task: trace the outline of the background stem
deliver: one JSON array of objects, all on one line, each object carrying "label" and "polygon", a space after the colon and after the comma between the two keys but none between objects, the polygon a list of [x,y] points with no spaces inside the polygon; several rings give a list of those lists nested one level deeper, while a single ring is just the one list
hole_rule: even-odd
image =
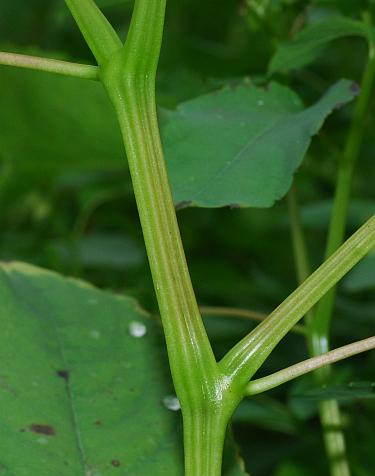
[{"label": "background stem", "polygon": [[[369,57],[364,72],[361,84],[361,93],[357,101],[352,122],[343,156],[339,162],[336,187],[326,249],[325,258],[329,258],[339,247],[344,241],[351,190],[355,165],[359,155],[365,131],[364,124],[367,115],[375,77],[375,58],[374,45],[370,41],[369,50]],[[323,429],[326,450],[330,465],[331,476],[350,476],[351,472],[346,453],[345,439],[342,430],[342,424],[339,406],[337,400],[320,401],[320,416]],[[319,303],[313,317],[308,320],[308,340],[311,355],[315,356],[330,351],[330,332],[336,293],[336,287],[333,287]],[[328,366],[318,370],[315,374],[318,383],[323,384],[329,380],[332,369]]]},{"label": "background stem", "polygon": [[289,331],[322,297],[335,284],[357,263],[371,250],[375,243],[375,214],[307,279],[274,310],[266,319],[229,351],[219,364],[222,372],[232,379],[239,386],[245,388],[247,382],[263,363],[280,341]]},{"label": "background stem", "polygon": [[[231,318],[235,318],[247,320],[251,320],[257,322],[261,322],[265,320],[268,316],[268,314],[262,313],[257,311],[239,308],[228,307],[214,306],[200,306],[199,309],[203,316],[221,316]],[[296,324],[290,331],[301,335],[305,335],[305,326]]]}]

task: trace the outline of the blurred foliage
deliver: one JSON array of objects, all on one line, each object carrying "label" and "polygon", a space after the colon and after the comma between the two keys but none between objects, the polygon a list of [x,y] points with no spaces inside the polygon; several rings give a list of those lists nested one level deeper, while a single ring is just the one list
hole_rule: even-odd
[{"label": "blurred foliage", "polygon": [[[116,123],[99,85],[72,79],[52,78],[43,73],[27,72],[0,67],[1,138],[0,149],[0,259],[22,260],[88,280],[100,287],[127,292],[140,299],[145,308],[157,312],[127,167],[122,152]],[[375,1],[365,0],[169,0],[164,44],[158,78],[158,101],[160,106],[173,109],[182,102],[247,77],[260,84],[264,83],[269,62],[279,45],[289,40],[304,27],[339,13],[360,21],[365,10],[375,14]],[[194,283],[200,303],[243,307],[267,312],[277,305],[296,285],[287,207],[284,199],[269,209],[187,209],[179,212],[179,220]],[[267,398],[244,403],[235,416],[234,431],[252,476],[325,475],[327,471],[314,399],[296,399],[291,396],[312,387],[311,377],[271,391]],[[92,63],[92,57],[61,0],[4,0],[0,4],[0,49],[24,53],[37,52],[43,55]],[[318,266],[322,259],[334,187],[337,158],[344,145],[352,113],[351,105],[333,115],[316,138],[295,178],[313,267]],[[359,83],[366,58],[366,44],[355,36],[336,39],[313,64],[277,79],[294,89],[308,106],[317,100],[328,87],[343,76]],[[333,345],[340,345],[371,335],[374,328],[375,304],[373,258],[355,269],[339,289],[333,332]],[[375,444],[375,400],[359,398],[344,406],[345,423],[354,475],[369,476],[375,474],[373,451]],[[375,210],[375,143],[371,132],[375,126],[375,116],[372,112],[364,125],[366,134],[355,178],[348,235]],[[220,355],[255,324],[242,321],[207,318],[206,323],[216,351]],[[375,368],[374,352],[338,365],[334,385],[344,385],[352,381],[372,382]],[[266,374],[307,356],[305,344],[299,336],[289,336],[279,346],[261,371]],[[131,11],[132,1],[102,0],[99,3],[125,39]],[[102,104],[100,121],[92,96]]]}]

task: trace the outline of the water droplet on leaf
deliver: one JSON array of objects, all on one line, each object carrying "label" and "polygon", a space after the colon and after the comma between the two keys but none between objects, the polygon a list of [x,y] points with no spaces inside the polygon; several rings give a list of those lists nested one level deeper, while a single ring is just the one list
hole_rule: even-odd
[{"label": "water droplet on leaf", "polygon": [[134,321],[129,324],[129,332],[132,337],[133,337],[139,338],[145,336],[147,332],[147,328],[146,327],[143,323]]},{"label": "water droplet on leaf", "polygon": [[177,397],[173,395],[169,395],[163,398],[163,404],[168,410],[175,411],[179,411],[181,408],[180,403]]}]

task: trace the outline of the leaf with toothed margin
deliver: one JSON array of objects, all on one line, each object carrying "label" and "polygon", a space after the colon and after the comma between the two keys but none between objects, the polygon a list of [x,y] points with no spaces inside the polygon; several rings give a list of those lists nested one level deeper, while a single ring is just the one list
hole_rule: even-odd
[{"label": "leaf with toothed margin", "polygon": [[[183,461],[180,411],[172,411],[165,406],[165,397],[173,392],[165,352],[161,326],[142,310],[129,298],[101,291],[81,281],[70,279],[24,264],[0,264],[0,474],[15,476],[41,475],[46,476],[149,476],[183,476]],[[224,463],[224,476],[245,476],[236,458],[233,443],[229,442]]]},{"label": "leaf with toothed margin", "polygon": [[305,109],[297,95],[286,87],[273,82],[266,89],[244,84],[234,88],[227,87],[219,91],[202,96],[182,104],[174,111],[164,112],[162,116],[162,134],[168,168],[175,202],[179,208],[188,206],[211,207],[269,207],[285,195],[291,186],[293,175],[301,163],[310,144],[312,136],[318,132],[328,115],[354,98],[358,93],[358,86],[351,81],[341,80],[329,89],[319,101]]}]

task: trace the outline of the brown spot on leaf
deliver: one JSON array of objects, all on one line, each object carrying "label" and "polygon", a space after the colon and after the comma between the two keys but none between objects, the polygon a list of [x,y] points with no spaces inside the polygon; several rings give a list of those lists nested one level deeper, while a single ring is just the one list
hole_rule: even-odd
[{"label": "brown spot on leaf", "polygon": [[350,88],[350,89],[355,95],[359,95],[360,93],[360,89],[361,89],[358,83],[354,82],[352,82]]},{"label": "brown spot on leaf", "polygon": [[30,426],[30,430],[35,433],[42,434],[48,436],[54,436],[56,433],[55,429],[51,426],[50,425],[38,424],[33,424]]},{"label": "brown spot on leaf", "polygon": [[94,423],[95,426],[100,427],[102,424],[101,420],[96,420]]},{"label": "brown spot on leaf", "polygon": [[69,379],[69,371],[67,370],[59,370],[58,369],[57,374],[60,378],[62,378],[66,381],[70,380]]},{"label": "brown spot on leaf", "polygon": [[118,460],[115,459],[111,461],[111,465],[114,467],[120,467],[121,464],[119,460]]}]

